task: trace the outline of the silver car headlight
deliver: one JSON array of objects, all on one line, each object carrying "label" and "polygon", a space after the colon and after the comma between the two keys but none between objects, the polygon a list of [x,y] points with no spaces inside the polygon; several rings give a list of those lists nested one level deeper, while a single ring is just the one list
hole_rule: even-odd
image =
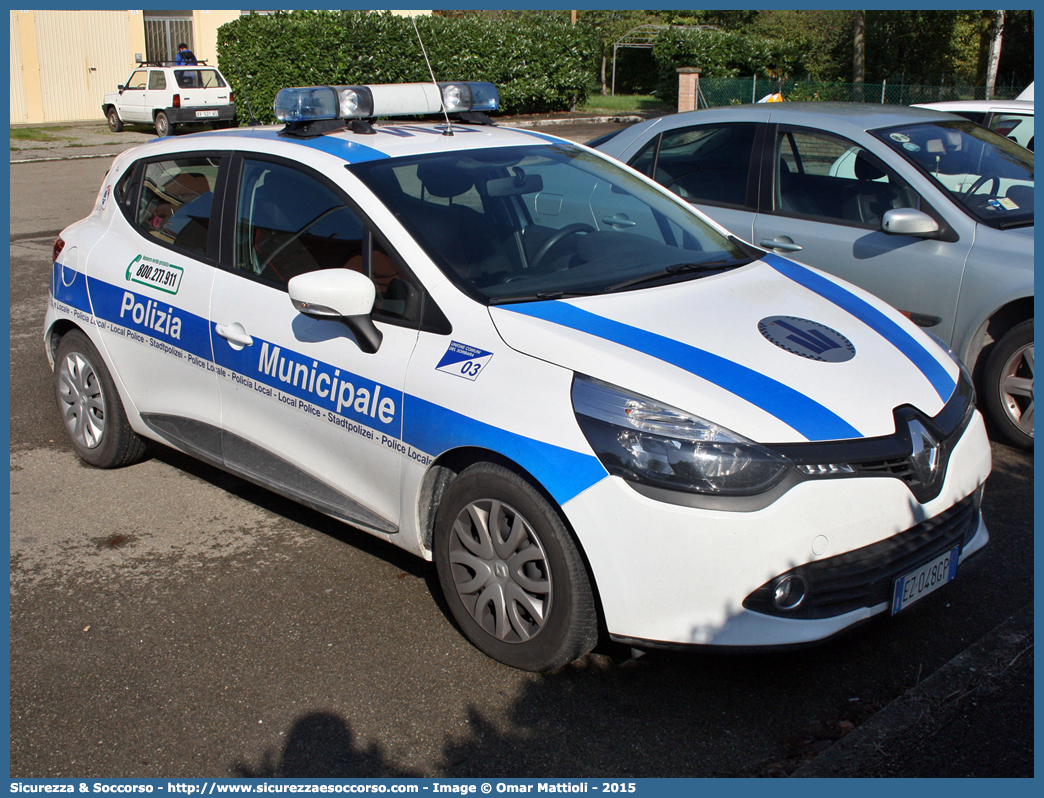
[{"label": "silver car headlight", "polygon": [[765,492],[779,483],[793,467],[789,460],[725,428],[679,409],[578,374],[574,379],[572,391],[573,408],[581,429],[601,462],[609,473],[631,481],[670,490],[725,496],[746,496]]}]

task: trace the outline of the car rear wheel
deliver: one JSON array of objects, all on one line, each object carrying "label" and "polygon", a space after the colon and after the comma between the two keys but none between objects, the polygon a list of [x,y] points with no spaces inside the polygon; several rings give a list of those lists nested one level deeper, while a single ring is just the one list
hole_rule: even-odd
[{"label": "car rear wheel", "polygon": [[156,132],[158,136],[163,137],[169,135],[173,135],[176,129],[176,124],[170,122],[165,112],[157,112],[154,122]]},{"label": "car rear wheel", "polygon": [[1033,320],[1029,319],[1017,325],[1007,332],[995,345],[988,358],[984,378],[985,403],[995,427],[1011,444],[1028,450],[1033,447],[1034,409],[1034,335]]},{"label": "car rear wheel", "polygon": [[115,107],[111,107],[107,113],[107,120],[110,131],[117,133],[121,132],[124,126]]},{"label": "car rear wheel", "polygon": [[114,468],[130,464],[140,459],[145,454],[145,444],[130,427],[116,388],[98,351],[84,333],[77,330],[68,333],[62,338],[57,351],[54,375],[54,383],[57,403],[63,424],[78,455],[89,464],[103,468]]},{"label": "car rear wheel", "polygon": [[437,512],[433,538],[434,558],[442,590],[456,622],[473,644],[487,655],[507,665],[530,671],[546,671],[564,665],[590,651],[597,642],[597,621],[593,594],[583,560],[559,514],[529,482],[509,469],[490,463],[478,463],[464,470],[449,487]]}]

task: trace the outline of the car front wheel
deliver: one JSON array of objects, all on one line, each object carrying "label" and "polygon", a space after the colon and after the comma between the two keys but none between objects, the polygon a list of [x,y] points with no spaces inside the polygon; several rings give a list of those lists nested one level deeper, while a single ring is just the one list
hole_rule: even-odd
[{"label": "car front wheel", "polygon": [[57,351],[54,375],[55,394],[63,425],[78,455],[89,464],[103,468],[114,468],[130,464],[141,458],[145,452],[145,444],[130,427],[116,388],[96,348],[82,332],[76,330],[68,333],[62,338]]},{"label": "car front wheel", "polygon": [[1034,424],[1034,322],[1030,319],[1017,325],[1007,332],[995,345],[988,358],[984,375],[985,403],[995,427],[1011,444],[1027,450],[1033,448]]},{"label": "car front wheel", "polygon": [[564,521],[546,499],[523,477],[495,463],[478,463],[464,470],[449,487],[437,511],[433,540],[433,555],[443,593],[456,622],[475,646],[495,660],[528,671],[545,671],[559,667],[589,652],[597,642],[597,620],[593,594],[584,563]]},{"label": "car front wheel", "polygon": [[110,131],[117,133],[121,132],[124,126],[115,107],[113,107],[108,110],[107,116],[107,120]]},{"label": "car front wheel", "polygon": [[156,132],[158,136],[163,137],[169,135],[173,135],[177,126],[170,122],[165,112],[157,112],[154,122]]}]

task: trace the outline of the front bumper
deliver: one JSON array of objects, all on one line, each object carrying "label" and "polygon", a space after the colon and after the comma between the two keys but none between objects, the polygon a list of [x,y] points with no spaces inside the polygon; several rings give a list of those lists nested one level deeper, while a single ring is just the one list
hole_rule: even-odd
[{"label": "front bumper", "polygon": [[[946,543],[935,533],[919,539],[917,531],[944,529],[961,540],[961,562],[984,545],[989,537],[974,496],[990,472],[990,448],[981,416],[977,413],[953,448],[944,482],[937,496],[921,504],[898,478],[877,476],[805,482],[793,488],[767,507],[753,512],[731,512],[683,507],[649,499],[615,476],[606,478],[563,507],[588,558],[600,596],[608,632],[615,639],[665,645],[706,645],[719,647],[763,647],[796,645],[824,639],[890,608],[882,587],[891,585],[893,570],[909,570],[903,557],[886,554],[911,554],[911,569],[930,559],[935,547]],[[890,567],[879,573],[865,573],[856,602],[829,610],[787,617],[751,609],[750,598],[779,575],[798,569],[822,570],[857,559],[843,556],[860,551],[882,557]],[[929,520],[949,517],[960,518],[947,525]]]},{"label": "front bumper", "polygon": [[[235,120],[236,114],[236,107],[233,103],[228,105],[196,106],[163,109],[170,123],[175,124],[202,124]],[[210,114],[216,111],[218,115],[201,117],[197,115],[197,111]]]}]

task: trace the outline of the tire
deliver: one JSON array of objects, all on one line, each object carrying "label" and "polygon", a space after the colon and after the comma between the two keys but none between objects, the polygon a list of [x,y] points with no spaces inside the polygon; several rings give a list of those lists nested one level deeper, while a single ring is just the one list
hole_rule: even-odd
[{"label": "tire", "polygon": [[[433,542],[435,564],[444,595],[454,618],[466,636],[482,652],[504,664],[527,671],[545,671],[560,667],[589,652],[597,644],[598,631],[594,597],[583,560],[559,514],[531,484],[512,471],[491,463],[478,463],[464,470],[449,486],[436,515]],[[496,519],[492,536],[488,525],[491,517]]]},{"label": "tire", "polygon": [[995,344],[988,358],[983,379],[984,401],[994,428],[1006,440],[1015,446],[1025,449],[1033,449],[1033,415],[1034,411],[1033,384],[1034,321],[1030,319],[1013,327]]},{"label": "tire", "polygon": [[117,109],[114,107],[110,107],[107,113],[107,120],[110,131],[116,133],[122,132],[124,126],[123,122],[120,118]]},{"label": "tire", "polygon": [[156,113],[154,124],[157,135],[161,137],[173,135],[176,129],[176,125],[170,122],[165,112],[161,111]]},{"label": "tire", "polygon": [[54,375],[56,400],[63,425],[78,455],[89,464],[102,468],[112,468],[128,465],[140,459],[146,452],[144,441],[131,429],[114,383],[99,353],[87,336],[77,329],[68,333],[62,338],[57,351]]}]

